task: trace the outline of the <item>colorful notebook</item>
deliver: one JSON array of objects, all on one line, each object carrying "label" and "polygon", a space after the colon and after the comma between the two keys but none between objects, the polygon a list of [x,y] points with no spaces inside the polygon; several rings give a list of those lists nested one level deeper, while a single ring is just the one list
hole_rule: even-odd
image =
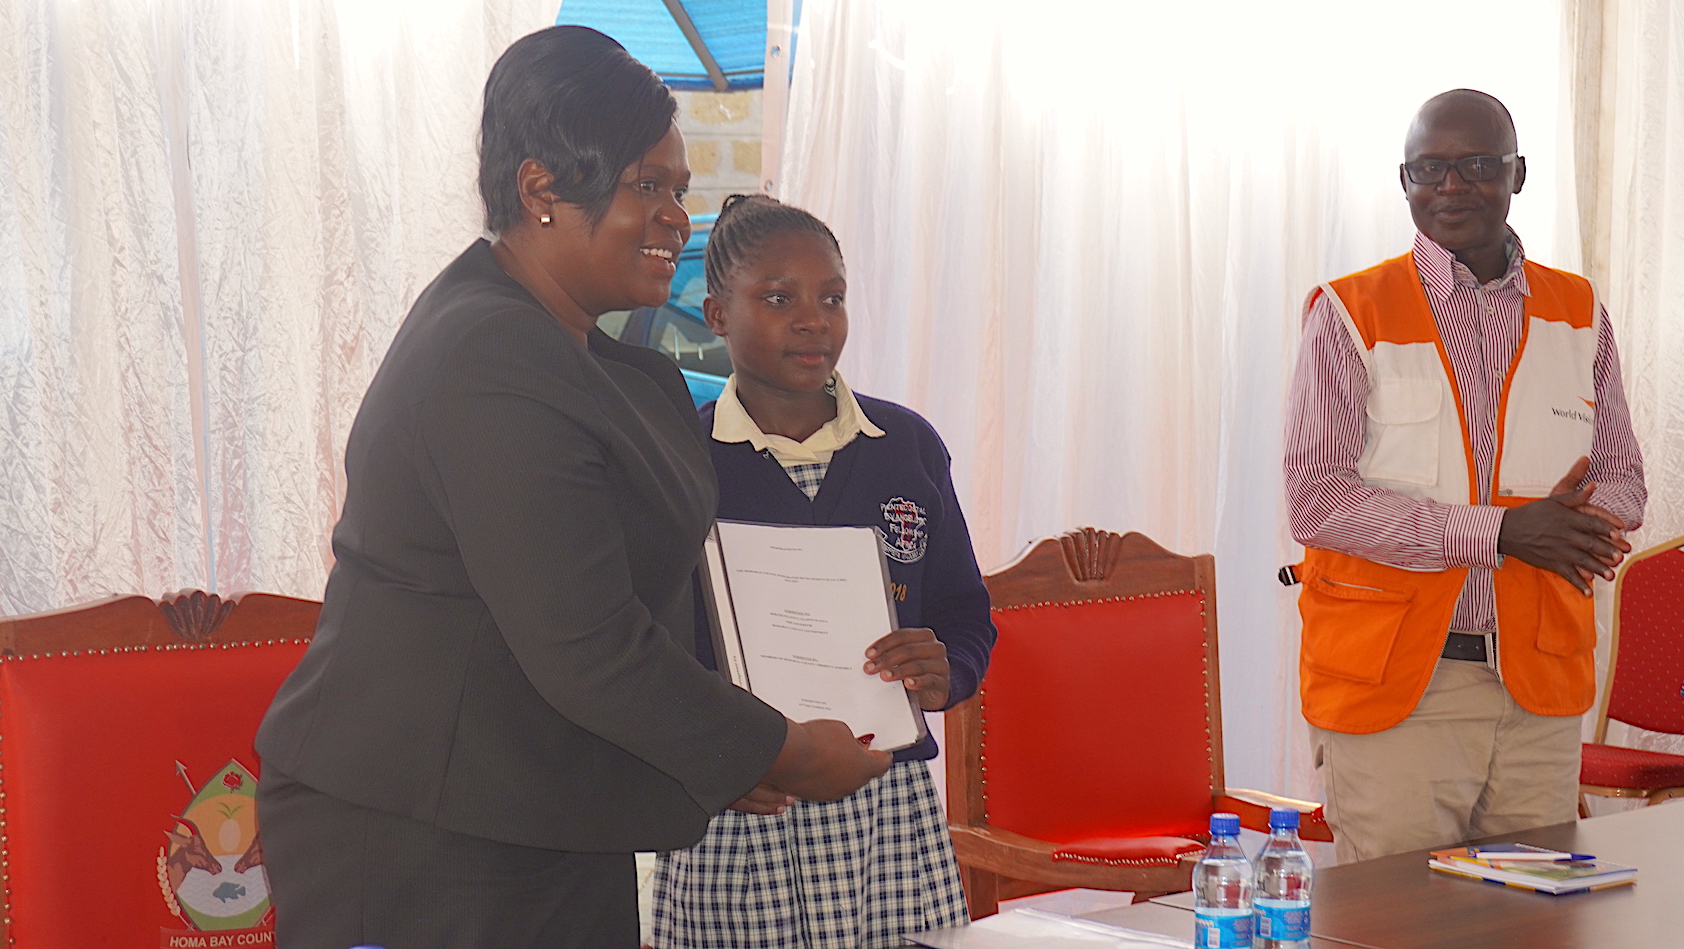
[{"label": "colorful notebook", "polygon": [[[1451,848],[1432,852],[1428,867],[1445,872],[1555,895],[1634,883],[1637,869],[1583,855],[1554,851],[1522,844],[1504,844],[1487,846]],[[1552,855],[1557,859],[1538,859]]]}]

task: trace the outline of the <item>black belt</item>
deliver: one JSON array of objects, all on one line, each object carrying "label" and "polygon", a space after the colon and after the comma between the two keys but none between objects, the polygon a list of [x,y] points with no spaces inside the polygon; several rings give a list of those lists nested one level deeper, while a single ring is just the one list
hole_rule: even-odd
[{"label": "black belt", "polygon": [[1448,635],[1446,643],[1441,654],[1442,658],[1469,661],[1488,662],[1486,639],[1485,635],[1456,632],[1452,631]]}]

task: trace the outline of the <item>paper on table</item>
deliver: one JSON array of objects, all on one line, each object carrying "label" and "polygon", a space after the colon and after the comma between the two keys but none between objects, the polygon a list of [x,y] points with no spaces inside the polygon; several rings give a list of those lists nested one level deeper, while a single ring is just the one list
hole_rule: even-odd
[{"label": "paper on table", "polygon": [[1103,911],[1132,906],[1134,893],[1130,891],[1099,890],[1083,888],[1073,888],[1000,901],[999,908],[1002,913],[1012,910],[1029,909],[1070,917],[1084,917]]},{"label": "paper on table", "polygon": [[1030,909],[1020,909],[1005,912],[965,926],[905,935],[907,940],[932,949],[1101,949],[1194,949],[1191,941]]},{"label": "paper on table", "polygon": [[915,744],[927,732],[923,717],[904,685],[864,673],[865,649],[897,626],[888,595],[888,579],[877,532],[871,528],[768,525],[721,520],[709,540],[703,563],[719,661],[733,680],[793,720],[840,719],[857,735],[873,734],[872,748],[891,750]]},{"label": "paper on table", "polygon": [[1151,898],[1148,902],[1190,911],[1194,909],[1195,903],[1195,893],[1190,890]]}]

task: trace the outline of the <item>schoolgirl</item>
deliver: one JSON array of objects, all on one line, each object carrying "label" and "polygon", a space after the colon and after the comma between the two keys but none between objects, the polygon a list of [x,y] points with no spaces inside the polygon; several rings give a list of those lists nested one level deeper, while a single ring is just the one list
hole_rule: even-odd
[{"label": "schoolgirl", "polygon": [[[701,410],[720,484],[719,517],[773,523],[876,527],[886,553],[900,625],[861,656],[863,672],[903,682],[926,711],[943,710],[975,693],[995,637],[986,593],[950,477],[948,453],[932,426],[901,405],[854,394],[835,369],[848,334],[845,272],[839,244],[827,226],[805,211],[758,195],[727,199],[706,249],[707,325],[727,343],[735,371],[717,402]],[[968,918],[956,862],[926,761],[938,753],[933,737],[895,754],[892,769],[846,799],[830,803],[797,801],[761,787],[714,820],[700,845],[660,856],[654,879],[653,945],[658,949],[865,949],[902,945],[901,933],[959,924]]]}]

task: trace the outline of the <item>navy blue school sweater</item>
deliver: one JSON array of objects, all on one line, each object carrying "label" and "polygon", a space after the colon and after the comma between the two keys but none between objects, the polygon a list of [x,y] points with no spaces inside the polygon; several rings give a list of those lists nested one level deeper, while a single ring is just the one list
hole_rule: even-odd
[{"label": "navy blue school sweater", "polygon": [[[757,452],[750,443],[709,442],[720,485],[719,518],[796,525],[876,527],[886,555],[900,627],[929,627],[946,647],[950,670],[950,706],[973,696],[985,672],[996,631],[989,614],[990,601],[975,560],[967,527],[950,478],[950,458],[938,434],[920,415],[900,405],[855,394],[863,411],[885,434],[877,439],[861,434],[833,456],[817,495],[810,501],[769,453]],[[894,761],[925,760],[938,754],[933,734],[916,745],[894,753]],[[710,668],[715,668],[707,622],[698,622],[698,656]],[[715,406],[711,402],[700,410],[705,431],[712,432]]]}]

